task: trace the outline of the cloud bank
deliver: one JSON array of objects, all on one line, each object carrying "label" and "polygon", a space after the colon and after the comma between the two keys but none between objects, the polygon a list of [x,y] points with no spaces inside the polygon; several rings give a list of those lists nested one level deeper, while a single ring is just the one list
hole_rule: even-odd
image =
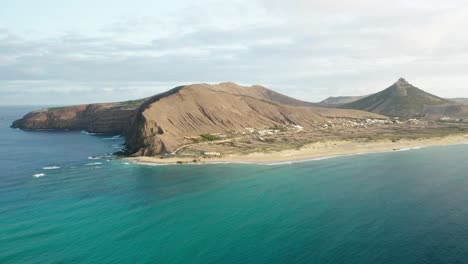
[{"label": "cloud bank", "polygon": [[[421,88],[445,97],[468,96],[468,36],[462,32],[468,24],[468,3],[461,1],[392,1],[320,1],[238,0],[227,3],[219,1],[197,1],[196,5],[185,1],[178,1],[160,8],[168,11],[166,15],[130,14],[97,23],[91,28],[75,29],[64,27],[50,15],[47,19],[58,24],[53,27],[56,33],[40,35],[41,30],[32,23],[22,28],[0,25],[0,104],[56,104],[122,100],[148,96],[181,84],[196,82],[215,82],[232,81],[244,84],[262,84],[289,95],[312,101],[318,101],[328,96],[369,94],[387,87],[399,77],[404,77]],[[34,34],[27,34],[26,28]]]}]

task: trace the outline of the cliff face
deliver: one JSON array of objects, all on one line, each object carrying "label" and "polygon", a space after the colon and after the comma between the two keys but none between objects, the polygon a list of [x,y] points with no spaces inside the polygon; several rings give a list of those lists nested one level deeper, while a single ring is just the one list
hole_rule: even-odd
[{"label": "cliff face", "polygon": [[276,125],[299,125],[305,128],[312,128],[319,124],[338,117],[347,118],[385,118],[380,115],[361,111],[307,106],[306,102],[301,101],[275,93],[261,86],[245,87],[230,83],[223,83],[218,85],[199,84],[179,87],[150,99],[141,106],[126,134],[126,146],[129,154],[137,156],[150,156],[175,151],[182,143],[185,137],[191,137],[209,133],[226,133],[236,131],[243,131],[247,128],[267,128]]},{"label": "cliff face", "polygon": [[37,130],[43,129],[70,130],[83,130],[95,133],[103,133],[122,134],[128,127],[129,121],[137,112],[137,108],[144,100],[139,101],[133,101],[120,103],[98,104],[80,105],[74,106],[43,109],[30,112],[22,118],[14,122],[11,127],[15,128]]}]

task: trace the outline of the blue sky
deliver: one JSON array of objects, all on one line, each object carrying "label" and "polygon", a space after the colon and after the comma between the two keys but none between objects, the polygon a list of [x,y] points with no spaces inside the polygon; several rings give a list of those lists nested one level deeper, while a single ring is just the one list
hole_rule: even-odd
[{"label": "blue sky", "polygon": [[437,1],[402,1],[359,0],[351,1],[330,0],[326,1],[301,0],[283,1],[275,0],[193,1],[183,0],[161,1],[115,1],[3,0],[0,6],[0,104],[70,104],[127,100],[152,95],[178,85],[199,82],[213,83],[231,81],[243,84],[261,84],[288,95],[311,101],[319,101],[329,96],[370,94],[386,88],[400,77],[404,77],[418,87],[444,97],[468,97],[468,35],[463,33],[468,24],[468,2],[459,0]]}]

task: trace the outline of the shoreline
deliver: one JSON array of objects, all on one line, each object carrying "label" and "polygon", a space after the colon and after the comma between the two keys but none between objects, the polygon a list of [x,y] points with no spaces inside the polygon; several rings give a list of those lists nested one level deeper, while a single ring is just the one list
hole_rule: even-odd
[{"label": "shoreline", "polygon": [[396,142],[389,140],[383,140],[366,142],[362,142],[347,140],[325,141],[308,144],[299,149],[291,149],[268,153],[258,152],[247,154],[231,154],[215,158],[189,157],[173,157],[169,158],[153,157],[131,157],[123,158],[123,160],[136,164],[152,166],[163,165],[171,165],[190,164],[194,165],[201,164],[205,165],[214,164],[247,164],[270,165],[275,165],[304,162],[311,161],[358,155],[383,153],[390,152],[404,151],[429,147],[464,144],[468,144],[468,134],[461,134],[452,136],[412,139],[402,139]]}]

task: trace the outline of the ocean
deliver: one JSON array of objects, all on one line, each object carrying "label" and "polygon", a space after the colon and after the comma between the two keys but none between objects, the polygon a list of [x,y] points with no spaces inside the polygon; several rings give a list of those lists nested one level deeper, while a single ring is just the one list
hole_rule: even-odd
[{"label": "ocean", "polygon": [[228,263],[400,263],[468,263],[468,145],[434,147],[407,151],[362,155],[280,165],[228,164],[206,165],[150,166],[131,164],[121,160],[114,160],[111,154],[122,147],[123,138],[111,135],[92,135],[80,132],[24,131],[9,128],[10,123],[35,107],[0,107],[0,263]]}]

